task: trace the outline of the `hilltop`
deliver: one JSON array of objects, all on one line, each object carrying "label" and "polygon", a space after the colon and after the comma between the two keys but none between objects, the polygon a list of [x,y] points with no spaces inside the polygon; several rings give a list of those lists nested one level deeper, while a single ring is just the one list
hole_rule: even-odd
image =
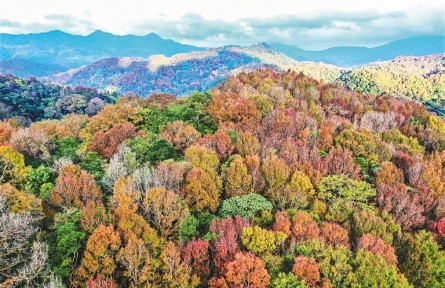
[{"label": "hilltop", "polygon": [[247,47],[235,46],[227,46],[219,48],[213,48],[199,52],[183,53],[168,57],[161,55],[153,55],[147,59],[130,57],[116,57],[104,59],[89,65],[47,77],[46,81],[67,85],[82,85],[105,89],[117,90],[122,93],[127,92],[133,92],[141,96],[146,96],[153,93],[172,93],[180,96],[196,91],[207,91],[229,77],[238,73],[252,71],[262,67],[268,67],[283,71],[290,69],[302,72],[317,79],[325,81],[333,81],[340,76],[340,69],[334,66],[320,63],[300,63],[276,51],[266,43],[263,43]]}]

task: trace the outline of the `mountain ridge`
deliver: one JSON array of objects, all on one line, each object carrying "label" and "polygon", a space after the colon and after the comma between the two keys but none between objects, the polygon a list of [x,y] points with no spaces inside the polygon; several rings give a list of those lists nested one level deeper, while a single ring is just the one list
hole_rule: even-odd
[{"label": "mountain ridge", "polygon": [[[65,71],[69,69],[91,64],[101,59],[113,57],[140,57],[147,58],[152,55],[161,54],[168,56],[196,51],[202,51],[206,48],[180,43],[170,39],[163,38],[157,34],[152,32],[142,36],[134,35],[116,35],[105,31],[97,30],[87,35],[75,35],[59,30],[53,30],[48,32],[24,34],[12,34],[0,33],[0,73],[11,73],[20,77],[34,76],[41,77]],[[342,67],[351,67],[378,61],[390,60],[398,56],[419,56],[445,52],[445,36],[424,36],[397,40],[380,46],[372,47],[339,46],[321,50],[306,50],[295,46],[278,43],[259,42],[266,46],[272,48],[295,60],[304,61],[322,62]],[[235,44],[223,46],[241,46]],[[27,74],[26,70],[33,71]],[[22,65],[26,62],[27,66]]]},{"label": "mountain ridge", "polygon": [[296,46],[277,43],[271,43],[272,47],[292,58],[299,61],[320,61],[325,63],[343,67],[361,65],[373,62],[390,60],[398,56],[421,56],[440,53],[445,53],[445,36],[420,36],[396,40],[379,46],[371,47],[349,46],[341,46],[333,47],[321,50],[308,50],[302,49]]}]

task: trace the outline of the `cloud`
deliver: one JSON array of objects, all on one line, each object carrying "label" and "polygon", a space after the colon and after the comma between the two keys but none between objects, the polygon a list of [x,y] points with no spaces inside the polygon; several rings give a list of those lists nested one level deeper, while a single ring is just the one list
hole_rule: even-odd
[{"label": "cloud", "polygon": [[17,21],[12,21],[5,19],[0,19],[0,25],[1,27],[14,28],[22,28],[23,24]]},{"label": "cloud", "polygon": [[398,39],[421,35],[445,35],[443,12],[439,9],[426,8],[418,11],[410,10],[395,10],[383,12],[373,9],[357,11],[339,10],[334,12],[330,10],[315,10],[293,15],[277,14],[270,17],[247,17],[236,20],[231,20],[227,18],[216,18],[206,19],[203,14],[193,13],[187,13],[175,18],[169,17],[162,13],[135,18],[117,17],[112,20],[95,17],[93,12],[87,10],[77,14],[61,14],[55,13],[44,15],[41,20],[28,23],[5,19],[0,21],[0,29],[13,33],[41,32],[51,30],[59,29],[70,33],[86,35],[98,29],[117,34],[129,34],[144,35],[154,32],[165,38],[170,38],[177,41],[206,47],[233,44],[247,45],[260,42],[279,43],[294,45],[307,49],[323,49],[328,47],[345,45],[354,46],[375,46]]},{"label": "cloud", "polygon": [[240,44],[245,45],[263,41],[271,43],[278,42],[294,45],[310,49],[318,49],[341,45],[355,45],[372,46],[399,39],[420,35],[444,35],[444,20],[441,11],[434,11],[420,17],[401,11],[394,11],[383,13],[373,10],[350,13],[342,12],[334,14],[328,11],[321,11],[303,16],[293,15],[284,15],[267,18],[247,18],[236,21],[229,21],[220,19],[212,20],[206,20],[201,15],[193,14],[187,14],[176,20],[160,18],[143,21],[131,27],[132,32],[141,35],[149,31],[153,31],[164,37],[187,43],[204,46],[218,46],[228,44]]}]

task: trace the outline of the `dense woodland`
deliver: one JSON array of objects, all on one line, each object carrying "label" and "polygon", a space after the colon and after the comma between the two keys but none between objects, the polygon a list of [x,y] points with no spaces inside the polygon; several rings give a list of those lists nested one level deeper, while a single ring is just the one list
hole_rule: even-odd
[{"label": "dense woodland", "polygon": [[85,114],[92,116],[102,109],[108,104],[116,102],[117,94],[104,91],[99,93],[97,89],[80,86],[73,87],[67,86],[65,87],[52,84],[45,84],[33,77],[23,79],[8,75],[0,75],[0,119],[16,117],[16,120],[23,124],[32,121],[47,119],[58,119],[69,113]]},{"label": "dense woodland", "polygon": [[[234,76],[207,93],[192,93],[188,98],[177,98],[169,94],[154,94],[145,99],[127,95],[91,114],[84,110],[66,110],[62,119],[27,123],[13,116],[0,123],[0,287],[11,287],[339,287],[445,287],[445,121],[431,114],[422,106],[412,101],[351,92],[336,84],[323,84],[296,72],[278,73],[268,69]],[[43,119],[40,114],[29,118],[33,120]]]}]

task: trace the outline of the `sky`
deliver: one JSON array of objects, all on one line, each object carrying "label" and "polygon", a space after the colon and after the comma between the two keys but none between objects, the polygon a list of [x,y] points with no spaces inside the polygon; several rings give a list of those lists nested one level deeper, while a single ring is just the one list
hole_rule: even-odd
[{"label": "sky", "polygon": [[96,30],[100,30],[120,35],[130,34],[143,35],[153,32],[164,38],[168,38],[184,43],[206,47],[213,47],[231,44],[247,45],[261,42],[290,44],[301,48],[316,50],[337,46],[363,46],[372,47],[400,39],[423,35],[445,35],[445,3],[441,0],[304,0],[224,0],[220,1],[204,0],[128,0],[122,1],[86,0],[0,0],[0,33],[22,34],[44,32],[58,29],[72,34],[87,35]]}]

